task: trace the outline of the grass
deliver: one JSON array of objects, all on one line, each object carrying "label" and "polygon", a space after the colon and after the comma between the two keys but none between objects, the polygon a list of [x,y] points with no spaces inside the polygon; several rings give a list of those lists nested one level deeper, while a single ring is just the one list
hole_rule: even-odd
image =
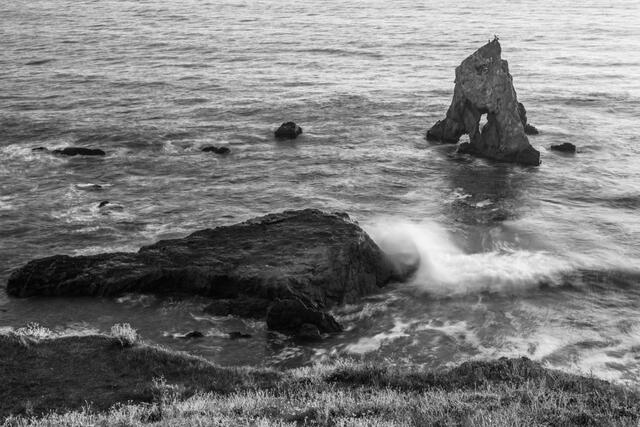
[{"label": "grass", "polygon": [[135,344],[138,339],[138,335],[136,330],[131,327],[129,323],[123,324],[115,324],[111,329],[111,336],[119,341],[122,348],[131,347]]},{"label": "grass", "polygon": [[123,348],[120,335],[53,336],[21,330],[0,337],[0,377],[5,381],[0,387],[0,422],[7,426],[78,426],[93,425],[144,426],[311,425],[331,426],[448,425],[508,426],[555,425],[604,425],[637,426],[640,421],[640,393],[600,380],[549,370],[525,358],[466,362],[448,371],[435,372],[346,361],[286,371],[262,369],[220,367],[201,358],[148,345],[135,340]]}]

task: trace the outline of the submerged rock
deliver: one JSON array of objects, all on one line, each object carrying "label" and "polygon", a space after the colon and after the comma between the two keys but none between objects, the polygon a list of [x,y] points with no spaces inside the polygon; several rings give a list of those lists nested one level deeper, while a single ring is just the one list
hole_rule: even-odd
[{"label": "submerged rock", "polygon": [[80,147],[65,147],[67,148],[53,150],[51,154],[59,155],[74,156],[78,155],[91,156],[103,156],[106,154],[103,150],[99,149],[86,148]]},{"label": "submerged rock", "polygon": [[296,124],[297,123],[291,122],[286,122],[281,125],[275,132],[275,137],[281,139],[294,139],[303,132],[301,127]]},{"label": "submerged rock", "polygon": [[201,148],[201,151],[206,152],[212,152],[218,154],[226,154],[230,153],[230,149],[227,147],[219,147],[208,145],[210,146],[205,146]]},{"label": "submerged rock", "polygon": [[374,292],[390,281],[405,278],[394,270],[390,261],[364,231],[345,214],[330,214],[311,209],[267,215],[234,225],[198,231],[182,239],[164,240],[142,248],[136,253],[119,252],[75,257],[60,255],[34,260],[12,273],[7,282],[7,294],[18,297],[42,296],[113,296],[131,292],[165,294],[196,294],[218,299],[254,298],[265,301],[255,303],[266,313],[266,303],[290,298],[302,301],[310,307],[321,308],[345,302],[354,302],[360,297]]},{"label": "submerged rock", "polygon": [[180,337],[180,338],[185,339],[189,339],[200,338],[204,337],[204,334],[202,332],[195,330],[187,333]]},{"label": "submerged rock", "polygon": [[[518,102],[507,61],[501,59],[501,47],[496,37],[463,61],[456,69],[456,76],[453,99],[444,119],[437,122],[427,133],[427,139],[453,143],[457,143],[463,134],[468,134],[471,142],[460,144],[458,151],[473,154],[497,160],[533,165],[540,165],[540,154],[530,145],[524,130],[523,119],[520,110],[524,110],[524,106]],[[479,123],[484,114],[488,115],[486,124],[480,130]],[[524,119],[526,122],[526,111],[524,111]]]},{"label": "submerged rock", "polygon": [[574,144],[566,142],[561,144],[551,145],[550,148],[551,150],[563,152],[568,153],[574,153],[577,151],[577,147]]}]

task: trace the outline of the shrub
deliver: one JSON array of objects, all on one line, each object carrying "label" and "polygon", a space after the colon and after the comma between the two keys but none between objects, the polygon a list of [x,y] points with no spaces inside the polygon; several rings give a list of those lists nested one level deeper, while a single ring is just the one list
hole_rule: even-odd
[{"label": "shrub", "polygon": [[135,344],[138,338],[137,331],[131,327],[131,325],[127,323],[121,324],[116,324],[112,326],[111,331],[111,336],[116,339],[119,344],[124,348],[131,347]]}]

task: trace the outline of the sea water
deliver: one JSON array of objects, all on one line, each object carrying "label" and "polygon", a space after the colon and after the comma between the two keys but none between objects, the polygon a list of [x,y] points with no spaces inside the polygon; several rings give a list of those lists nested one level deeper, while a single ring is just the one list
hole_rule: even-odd
[{"label": "sea water", "polygon": [[[114,323],[129,322],[148,341],[200,354],[221,364],[295,366],[338,357],[354,357],[438,368],[476,357],[526,356],[552,367],[637,384],[640,374],[640,158],[640,2],[628,0],[451,2],[385,1],[217,1],[36,0],[0,2],[0,283],[28,260],[58,253],[75,255],[134,250],[159,239],[181,237],[197,229],[230,224],[278,210],[311,207],[350,213],[397,262],[420,258],[421,266],[411,281],[333,312],[347,330],[320,343],[302,346],[266,330],[264,323],[202,314],[207,300],[128,295],[115,299],[12,299],[0,290],[0,328],[19,327],[33,321],[55,330],[107,332]],[[499,35],[519,98],[541,135],[529,137],[544,162],[539,168],[502,164],[455,154],[455,146],[427,143],[424,131],[444,115],[452,97],[455,66],[495,35]],[[102,148],[106,157],[57,157],[31,149],[42,146],[52,149],[71,145]],[[272,131],[283,121],[297,121],[305,131],[296,141],[275,142]],[[550,144],[577,144],[578,153],[572,156],[549,151]],[[199,151],[206,144],[228,146],[232,153],[224,157]],[[203,339],[183,340],[178,337],[193,329],[206,333]],[[252,338],[232,340],[227,337],[233,330],[252,334]]]}]

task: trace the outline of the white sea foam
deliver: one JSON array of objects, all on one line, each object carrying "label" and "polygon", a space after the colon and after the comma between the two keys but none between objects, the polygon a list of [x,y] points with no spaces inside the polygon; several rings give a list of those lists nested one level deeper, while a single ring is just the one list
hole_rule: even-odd
[{"label": "white sea foam", "polygon": [[441,323],[435,322],[431,322],[424,324],[422,324],[415,328],[415,332],[426,331],[435,331],[447,336],[452,337],[458,340],[462,339],[469,344],[476,348],[482,348],[482,344],[481,341],[475,333],[472,327],[465,321],[446,321]]},{"label": "white sea foam", "polygon": [[434,294],[446,296],[484,291],[514,291],[535,286],[541,283],[552,284],[559,283],[561,274],[576,268],[572,262],[557,255],[542,251],[517,250],[508,248],[488,252],[467,254],[455,244],[444,228],[434,223],[412,223],[405,221],[386,220],[366,229],[372,237],[397,266],[405,266],[419,262],[419,266],[411,281],[414,286]]},{"label": "white sea foam", "polygon": [[399,319],[395,319],[393,327],[387,332],[382,332],[370,337],[365,337],[361,338],[355,343],[347,345],[345,349],[346,352],[354,354],[363,354],[378,350],[383,344],[391,342],[399,338],[410,336],[407,332],[408,328],[416,322],[404,322]]},{"label": "white sea foam", "polygon": [[9,211],[14,209],[14,204],[10,202],[14,199],[11,197],[0,197],[0,211]]}]

